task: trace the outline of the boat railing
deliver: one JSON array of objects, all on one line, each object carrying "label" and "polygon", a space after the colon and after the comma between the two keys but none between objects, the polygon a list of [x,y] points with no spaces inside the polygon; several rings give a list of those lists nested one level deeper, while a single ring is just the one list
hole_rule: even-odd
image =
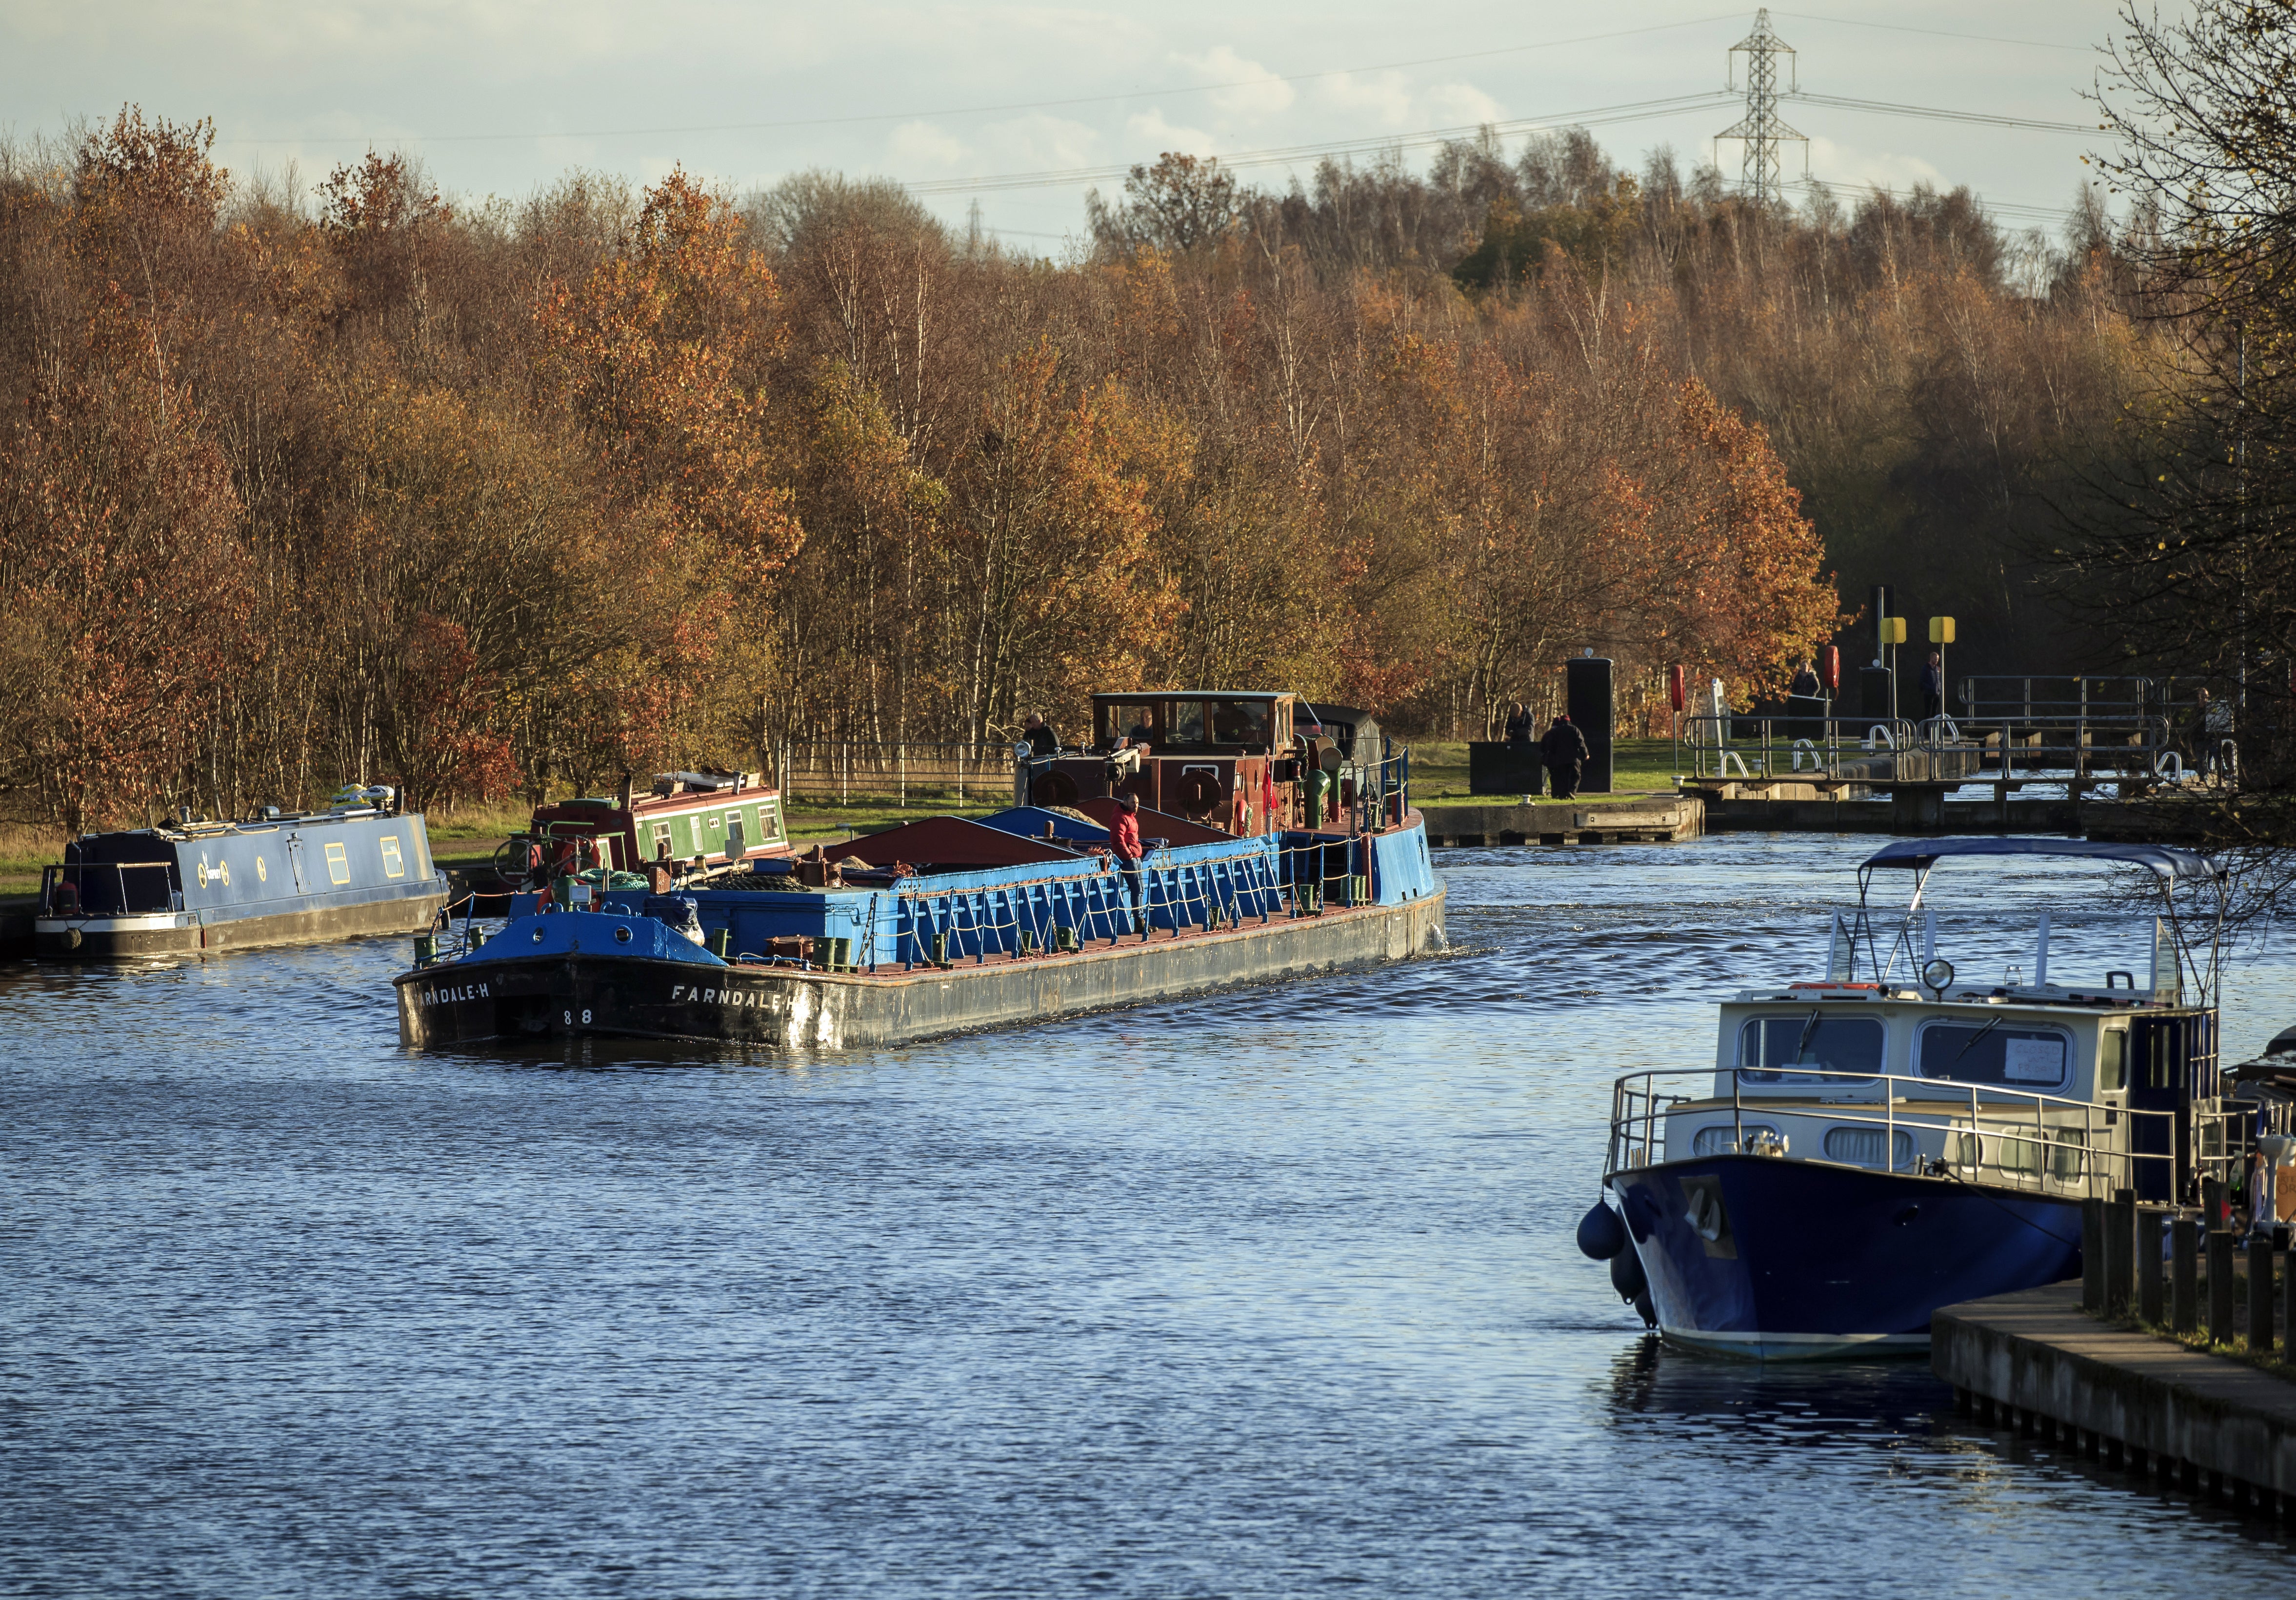
[{"label": "boat railing", "polygon": [[[1823,1119],[1829,1137],[1837,1127],[1877,1133],[1872,1159],[1847,1159],[1829,1152],[1823,1158],[1849,1164],[1944,1176],[2053,1194],[2107,1196],[2124,1187],[2167,1196],[2175,1184],[2177,1117],[2172,1112],[2136,1110],[1993,1084],[1795,1067],[1790,1083],[1778,1084],[1780,1068],[1707,1066],[1628,1073],[1615,1081],[1605,1175],[1688,1155],[1668,1147],[1665,1122],[1671,1114],[1691,1106],[1730,1112],[1729,1136],[1718,1153],[1792,1155],[1790,1133],[1775,1125],[1790,1119]],[[1939,1155],[1925,1158],[1920,1142],[1923,1131],[1941,1134]],[[1858,1091],[1856,1099],[1821,1099],[1827,1088]],[[1751,1076],[1764,1091],[1750,1098],[1745,1092]]]},{"label": "boat railing", "polygon": [[45,867],[38,902],[40,917],[70,918],[166,913],[177,909],[170,862],[111,862],[53,865]]}]

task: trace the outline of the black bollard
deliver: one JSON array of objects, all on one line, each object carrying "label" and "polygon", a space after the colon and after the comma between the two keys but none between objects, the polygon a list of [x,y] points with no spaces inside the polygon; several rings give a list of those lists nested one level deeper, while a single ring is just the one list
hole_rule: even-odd
[{"label": "black bollard", "polygon": [[2135,1227],[2135,1196],[2133,1191],[2122,1189],[2105,1205],[2104,1275],[2103,1295],[2105,1315],[2117,1317],[2128,1314],[2134,1298],[2133,1247]]},{"label": "black bollard", "polygon": [[2201,1226],[2195,1218],[2180,1216],[2171,1220],[2171,1279],[2170,1325],[2172,1331],[2181,1334],[2194,1333],[2198,1325],[2198,1262]]},{"label": "black bollard", "polygon": [[2229,1229],[2211,1229],[2207,1237],[2207,1269],[2209,1315],[2208,1334],[2210,1343],[2230,1344],[2240,1335],[2235,1327],[2234,1264],[2235,1237]]},{"label": "black bollard", "polygon": [[2275,1310],[2273,1286],[2274,1248],[2269,1236],[2251,1237],[2247,1249],[2248,1283],[2248,1343],[2251,1355],[2267,1358],[2274,1350]]},{"label": "black bollard", "polygon": [[2285,1255],[2282,1269],[2281,1299],[2284,1302],[2282,1311],[2282,1336],[2286,1347],[2296,1348],[2296,1251]]},{"label": "black bollard", "polygon": [[2081,1201],[2081,1236],[2082,1309],[2092,1314],[2101,1314],[2104,1309],[2103,1213],[2104,1201],[2092,1196]]},{"label": "black bollard", "polygon": [[2161,1229],[2165,1213],[2158,1208],[2144,1207],[2137,1209],[2135,1233],[2135,1269],[2137,1290],[2137,1314],[2144,1324],[2158,1327],[2163,1319],[2163,1267],[2161,1245]]}]

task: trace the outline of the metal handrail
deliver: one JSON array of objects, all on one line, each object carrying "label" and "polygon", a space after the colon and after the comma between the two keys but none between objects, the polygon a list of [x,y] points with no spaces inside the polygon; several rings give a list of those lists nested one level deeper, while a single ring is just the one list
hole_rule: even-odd
[{"label": "metal handrail", "polygon": [[[172,863],[161,861],[140,862],[85,862],[45,866],[37,914],[45,918],[62,917],[86,918],[116,916],[158,915],[178,910]],[[126,872],[160,872],[160,903],[149,905],[130,904]],[[86,874],[101,874],[110,872],[112,896],[110,904],[98,904],[87,890]],[[54,890],[69,882],[78,903],[75,910],[61,912],[54,909]]]},{"label": "metal handrail", "polygon": [[[1841,715],[1725,712],[1688,714],[1682,719],[1685,738],[1693,752],[1695,778],[1727,777],[1726,763],[1734,758],[1743,776],[1770,778],[1784,776],[1833,777],[1845,762],[1921,749],[1965,747],[1926,743],[1915,719]],[[1808,774],[1802,773],[1800,763],[1806,755],[1815,763]],[[1741,731],[1750,723],[1757,730],[1750,739]],[[1759,772],[1748,770],[1759,751]],[[1783,772],[1780,761],[1791,763]]]},{"label": "metal handrail", "polygon": [[[1734,1150],[1747,1150],[1745,1073],[1791,1072],[1797,1082],[1753,1100],[1759,1115],[1821,1118],[1830,1126],[1866,1126],[1883,1130],[1882,1170],[1922,1170],[1917,1144],[1912,1166],[1900,1167],[1895,1140],[1899,1129],[1942,1132],[1940,1161],[1956,1172],[1982,1176],[1989,1168],[2020,1188],[2081,1183],[2087,1195],[2108,1195],[2118,1188],[2133,1187],[2138,1161],[2167,1162],[2173,1184],[2176,1113],[2128,1109],[2029,1090],[1952,1080],[1796,1067],[1754,1066],[1655,1069],[1616,1079],[1604,1176],[1648,1161],[1663,1144],[1660,1119],[1678,1106],[1723,1104],[1721,1077],[1728,1075]],[[2137,1127],[2164,1126],[2168,1148],[2158,1152],[2111,1147],[2096,1141],[2100,1129],[2128,1129],[2118,1141],[2127,1146]],[[1880,1115],[1857,1109],[1869,1100],[1821,1100],[1813,1097],[1826,1082],[1878,1091]],[[1705,1095],[1661,1093],[1660,1079],[1704,1079],[1711,1088]],[[1951,1110],[1898,1110],[1899,1100],[1953,1101]],[[2005,1145],[2034,1151],[2031,1163],[2007,1164],[2000,1158]],[[2077,1177],[2056,1171],[2060,1152],[2077,1150]],[[1956,1135],[1975,1159],[1950,1160]],[[2070,1139],[2072,1113],[2079,1113],[2079,1140]],[[1896,1093],[1899,1084],[1919,1087],[1918,1095]],[[2029,1134],[2021,1119],[2029,1105],[2032,1120]],[[1995,1156],[1986,1159],[1988,1139]]]}]

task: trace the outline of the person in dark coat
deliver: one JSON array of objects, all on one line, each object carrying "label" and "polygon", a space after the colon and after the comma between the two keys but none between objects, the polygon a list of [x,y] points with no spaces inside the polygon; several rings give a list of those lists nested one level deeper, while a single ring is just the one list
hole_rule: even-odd
[{"label": "person in dark coat", "polygon": [[1505,723],[1504,740],[1507,745],[1528,746],[1534,742],[1535,721],[1533,714],[1526,703],[1515,702]]},{"label": "person in dark coat", "polygon": [[1573,797],[1584,766],[1591,755],[1582,733],[1563,715],[1557,716],[1540,742],[1543,761],[1548,771],[1553,797],[1562,800]]},{"label": "person in dark coat", "polygon": [[1032,713],[1024,719],[1023,737],[1031,747],[1036,756],[1041,758],[1054,755],[1060,747],[1057,737],[1040,714]]},{"label": "person in dark coat", "polygon": [[1790,714],[1789,734],[1791,738],[1816,739],[1823,737],[1823,725],[1819,719],[1824,714],[1824,687],[1811,660],[1805,658],[1792,681],[1789,690],[1788,709]]},{"label": "person in dark coat", "polygon": [[1944,701],[1944,682],[1940,651],[1932,650],[1923,668],[1920,678],[1920,688],[1923,698],[1924,721],[1933,721],[1942,714]]}]

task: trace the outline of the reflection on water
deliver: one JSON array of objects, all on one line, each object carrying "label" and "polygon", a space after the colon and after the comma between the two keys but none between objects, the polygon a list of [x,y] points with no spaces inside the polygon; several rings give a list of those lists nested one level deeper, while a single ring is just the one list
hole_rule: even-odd
[{"label": "reflection on water", "polygon": [[[1967,1423],[1920,1361],[1759,1369],[1659,1351],[1570,1241],[1595,1187],[1611,1077],[1708,1057],[1715,996],[1748,980],[1808,975],[1866,842],[1734,837],[1670,847],[1447,852],[1456,953],[1407,967],[863,1056],[793,1059],[663,1045],[419,1057],[398,1049],[388,978],[406,953],[396,940],[127,968],[0,968],[0,1016],[14,1071],[1,1090],[0,1587],[40,1593],[1292,1594],[1332,1585],[1417,1596],[1761,1588],[1780,1594],[1991,1594],[2064,1585],[2067,1552],[2112,1550],[2115,1594],[2268,1588],[2286,1554],[2267,1531]],[[1955,907],[2028,918],[2043,872],[2025,868],[1944,912],[1956,965],[2014,954]],[[2227,1048],[2260,1044],[2296,1000],[2283,964],[2249,959],[2231,985]],[[2128,965],[2111,917],[2057,902],[2053,971]]]}]

